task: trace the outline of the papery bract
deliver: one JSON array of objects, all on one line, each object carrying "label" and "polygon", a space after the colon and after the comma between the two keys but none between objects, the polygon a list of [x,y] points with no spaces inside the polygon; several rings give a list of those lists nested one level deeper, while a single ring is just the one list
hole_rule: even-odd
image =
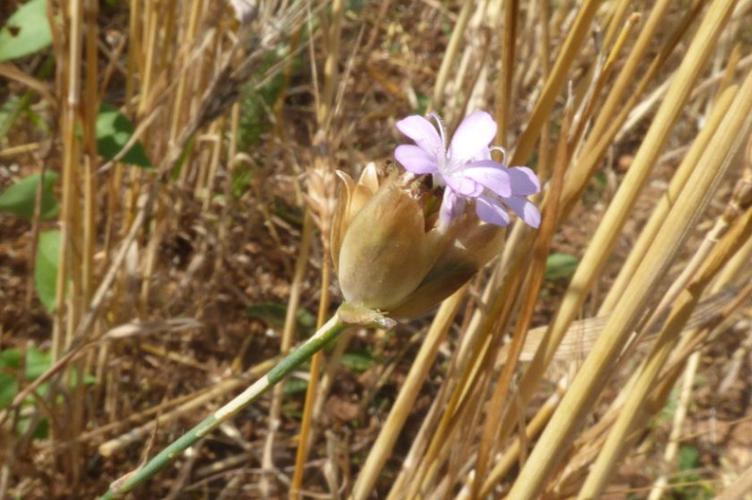
[{"label": "papery bract", "polygon": [[357,184],[347,174],[339,173],[343,185],[332,225],[331,249],[343,296],[347,302],[379,310],[398,317],[412,317],[426,312],[461,286],[483,265],[498,252],[503,236],[501,231],[493,225],[483,224],[472,214],[461,214],[447,230],[441,230],[433,224],[427,222],[422,202],[405,182],[404,177],[392,176],[380,181],[372,164],[365,169]]}]

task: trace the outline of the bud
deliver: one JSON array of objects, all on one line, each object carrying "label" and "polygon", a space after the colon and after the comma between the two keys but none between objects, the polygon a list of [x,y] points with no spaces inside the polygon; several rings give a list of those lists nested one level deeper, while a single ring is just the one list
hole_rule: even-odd
[{"label": "bud", "polygon": [[439,227],[439,198],[408,175],[393,175],[381,180],[372,163],[364,171],[357,184],[346,174],[339,172],[343,185],[332,225],[331,250],[344,298],[349,303],[383,311],[396,317],[412,317],[426,312],[461,286],[498,251],[504,233],[496,226],[483,223],[469,211],[456,217],[448,227]]}]

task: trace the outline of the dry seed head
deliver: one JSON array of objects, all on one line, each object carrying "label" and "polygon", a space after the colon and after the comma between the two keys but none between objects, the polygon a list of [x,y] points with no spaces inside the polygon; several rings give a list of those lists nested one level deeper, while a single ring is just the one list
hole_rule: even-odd
[{"label": "dry seed head", "polygon": [[[331,223],[337,203],[336,194],[336,182],[334,170],[326,167],[314,167],[307,171],[305,177],[305,183],[307,192],[304,195],[305,199],[309,206],[315,222],[322,234],[328,235],[331,231]],[[325,237],[323,241],[328,250],[329,240]]]}]

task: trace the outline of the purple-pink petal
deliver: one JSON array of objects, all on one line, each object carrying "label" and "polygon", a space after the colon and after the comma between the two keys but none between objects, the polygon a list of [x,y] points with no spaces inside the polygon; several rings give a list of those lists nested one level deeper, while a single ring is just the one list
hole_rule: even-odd
[{"label": "purple-pink petal", "polygon": [[452,220],[463,212],[466,204],[465,200],[454,193],[452,189],[446,188],[444,191],[443,197],[439,213],[439,227],[448,227]]},{"label": "purple-pink petal", "polygon": [[490,200],[484,197],[480,197],[476,199],[476,214],[482,221],[499,226],[503,227],[509,224],[509,217],[505,210],[501,207],[499,203],[494,200]]},{"label": "purple-pink petal", "polygon": [[510,177],[507,169],[495,162],[491,161],[473,162],[463,170],[462,174],[476,181],[495,193],[500,196],[505,197],[511,196],[513,192],[510,182]]},{"label": "purple-pink petal", "polygon": [[516,196],[525,196],[535,194],[540,192],[540,185],[537,177],[529,167],[513,167],[508,169],[511,185],[511,191]]},{"label": "purple-pink petal", "polygon": [[497,126],[494,120],[488,113],[481,111],[477,111],[465,117],[458,127],[451,141],[449,149],[449,156],[453,162],[459,162],[466,161],[478,158],[484,158],[488,151],[488,146],[495,137]]},{"label": "purple-pink petal", "polygon": [[536,206],[531,202],[524,198],[514,196],[509,198],[504,198],[504,203],[508,206],[531,227],[537,228],[540,226],[541,216],[540,212]]},{"label": "purple-pink petal", "polygon": [[426,174],[439,172],[436,158],[418,146],[412,145],[400,145],[395,150],[394,154],[397,161],[409,171],[415,174]]},{"label": "purple-pink petal", "polygon": [[455,175],[444,175],[443,178],[449,189],[450,189],[461,195],[468,197],[476,197],[482,194],[483,190],[483,186],[472,179],[463,175],[465,173],[460,173]]},{"label": "purple-pink petal", "polygon": [[444,147],[441,138],[433,124],[425,118],[419,115],[411,115],[395,123],[397,128],[404,134],[411,139],[422,149],[428,153],[436,156],[444,154]]}]

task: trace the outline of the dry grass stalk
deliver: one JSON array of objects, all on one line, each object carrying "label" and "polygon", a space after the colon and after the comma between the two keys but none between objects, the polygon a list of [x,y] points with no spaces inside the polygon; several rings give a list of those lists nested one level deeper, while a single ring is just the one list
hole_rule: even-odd
[{"label": "dry grass stalk", "polygon": [[667,190],[656,205],[650,218],[643,229],[629,256],[621,268],[615,281],[600,307],[600,313],[605,313],[612,310],[633,276],[636,268],[644,257],[667,215],[671,205],[685,185],[690,175],[695,169],[702,154],[707,148],[709,142],[728,111],[738,91],[738,87],[734,86],[722,92],[705,125],[698,135],[676,171]]},{"label": "dry grass stalk", "polygon": [[504,25],[501,47],[500,77],[496,95],[496,117],[498,124],[496,143],[502,145],[508,144],[508,130],[510,111],[512,99],[512,86],[514,74],[514,66],[517,25],[519,5],[518,0],[503,1],[504,13]]},{"label": "dry grass stalk", "polygon": [[444,91],[449,77],[449,73],[454,63],[472,13],[476,1],[468,1],[464,3],[453,29],[447,48],[444,53],[441,66],[437,74],[429,109],[440,109],[444,99]]},{"label": "dry grass stalk", "polygon": [[599,5],[597,1],[586,0],[578,12],[574,23],[562,45],[559,54],[537,102],[531,114],[526,127],[518,139],[516,147],[510,161],[512,165],[524,164],[530,156],[537,141],[543,125],[547,120],[559,95],[566,82],[568,73],[587,35],[594,16]]},{"label": "dry grass stalk", "polygon": [[[678,24],[674,28],[659,52],[653,59],[634,89],[628,97],[623,94],[626,89],[624,85],[614,86],[611,90],[609,96],[619,94],[615,97],[607,100],[613,100],[615,106],[607,110],[599,109],[599,116],[609,116],[610,120],[606,121],[607,128],[598,134],[590,132],[586,143],[580,149],[583,155],[578,158],[568,178],[565,188],[565,214],[568,214],[575,201],[580,198],[587,184],[587,180],[594,174],[594,170],[605,154],[607,148],[613,143],[618,132],[624,128],[624,123],[629,116],[637,101],[647,87],[651,83],[701,10],[703,2],[699,0],[685,14]],[[633,64],[622,69],[617,80],[623,80],[629,84],[636,78],[637,65]],[[658,24],[649,21],[658,14],[665,15],[665,11],[655,10],[662,5],[657,4],[646,22],[646,26],[657,29]],[[640,49],[643,45],[636,43],[634,50]],[[626,102],[621,102],[626,98]]]},{"label": "dry grass stalk", "polygon": [[[605,229],[596,233],[586,255],[572,280],[571,289],[587,290],[593,278],[583,280],[581,275],[590,276],[602,265],[602,260],[613,244],[614,228],[621,227],[626,217],[626,209],[631,206],[637,191],[665,141],[668,133],[689,93],[700,70],[707,60],[713,45],[734,7],[734,2],[718,0],[709,9],[681,65],[675,74],[671,91],[659,110],[622,185],[599,227]],[[545,477],[561,458],[572,438],[572,433],[593,403],[603,384],[603,376],[632,330],[647,299],[646,294],[628,291],[614,310],[604,330],[561,403],[510,491],[510,498],[526,498],[540,492]],[[639,290],[649,290],[673,257],[680,242],[686,237],[687,229],[681,223],[691,223],[699,215],[698,204],[706,199],[702,192],[688,194],[679,199],[670,212],[671,227],[659,234],[654,241],[657,252],[648,254],[636,273],[633,283],[639,283]]]},{"label": "dry grass stalk", "polygon": [[[306,211],[304,217],[301,241],[291,284],[284,325],[280,345],[280,352],[282,356],[287,355],[292,347],[297,320],[298,309],[308,262],[313,230],[313,221],[310,214]],[[265,470],[271,471],[274,469],[273,454],[274,441],[277,429],[280,425],[281,404],[283,387],[280,383],[274,388],[269,413],[269,427],[263,451],[262,466]],[[269,476],[265,475],[262,477],[261,490],[266,496],[273,494],[269,482]]]},{"label": "dry grass stalk", "polygon": [[[692,395],[692,391],[700,360],[701,353],[699,351],[692,354],[684,371],[679,404],[672,420],[672,426],[668,444],[667,445],[662,458],[666,464],[673,464],[679,449],[679,439]],[[660,500],[668,484],[668,474],[662,473],[655,482],[648,497],[649,500]]]},{"label": "dry grass stalk", "polygon": [[[532,367],[527,370],[521,384],[527,388],[519,391],[524,401],[528,394],[532,394],[531,388],[535,383],[535,373],[543,373],[538,370],[540,369],[535,369],[536,364],[541,362],[541,359],[534,359]],[[526,246],[520,242],[524,241],[519,238],[522,233],[517,231],[516,227],[511,238],[515,245],[510,245],[506,248],[523,248]],[[555,348],[559,343],[561,338],[557,335],[563,335],[563,330],[558,334],[553,337],[547,336],[553,347],[550,352],[551,357],[556,350]],[[512,425],[516,417],[513,411],[505,420],[505,424],[501,427],[506,430],[502,432],[508,432]],[[647,74],[640,84],[644,84],[648,81]],[[545,366],[549,364],[552,358],[549,356],[545,363]],[[626,111],[622,111],[622,119],[626,115]],[[659,65],[654,64],[650,67],[654,68]],[[612,130],[616,130],[612,123]],[[576,164],[579,168],[582,165]],[[582,148],[587,151],[587,147]],[[583,115],[582,120],[586,119]],[[679,33],[682,31],[678,30],[676,31]],[[593,156],[598,158],[598,155]]]},{"label": "dry grass stalk", "polygon": [[[337,106],[343,97],[334,94],[340,83],[338,66],[339,62],[343,20],[345,10],[343,1],[337,0],[332,4],[331,19],[324,10],[319,17],[323,25],[328,27],[324,39],[324,49],[326,53],[323,70],[323,87],[320,95],[317,86],[315,98],[318,129],[314,141],[317,152],[313,159],[313,168],[307,168],[306,219],[311,218],[318,226],[324,257],[321,270],[320,297],[317,315],[317,329],[324,325],[329,316],[330,300],[329,287],[331,279],[331,264],[329,256],[329,238],[336,199],[335,194],[336,185],[334,152],[335,142],[333,127]],[[309,378],[303,410],[294,469],[289,490],[289,499],[296,499],[300,497],[303,480],[305,463],[315,435],[313,424],[316,407],[321,405],[328,389],[328,384],[319,384],[319,380],[323,354],[317,351],[312,357],[309,372]],[[310,47],[313,52],[313,38],[310,38]],[[315,65],[311,64],[314,76],[316,76]],[[329,363],[337,363],[338,359],[332,359]],[[344,80],[339,89],[344,90]],[[340,345],[346,340],[340,339]]]},{"label": "dry grass stalk", "polygon": [[530,420],[525,429],[524,439],[520,436],[512,442],[510,446],[496,462],[496,464],[485,479],[479,494],[480,497],[485,497],[491,494],[493,488],[508,474],[511,469],[520,459],[522,453],[529,441],[533,439],[540,433],[547,423],[557,406],[568,384],[565,378],[557,385],[557,389],[545,402],[540,408],[533,419]]},{"label": "dry grass stalk", "polygon": [[[672,93],[673,100],[664,101],[662,109],[674,116],[670,118],[657,116],[640,149],[633,164],[602,221],[572,279],[554,320],[549,326],[550,330],[540,351],[527,369],[520,383],[519,393],[523,399],[530,394],[542,376],[543,368],[549,364],[565,332],[577,314],[594,280],[605,261],[608,251],[604,251],[612,246],[618,233],[616,229],[622,227],[642,185],[659,152],[659,147],[666,139],[669,129],[664,120],[673,122],[681,108],[681,94]],[[681,88],[686,92],[692,85],[685,81]],[[679,78],[674,78],[674,86],[678,87]],[[694,72],[699,72],[699,65],[695,64]]]},{"label": "dry grass stalk", "polygon": [[568,138],[572,116],[572,108],[567,107],[556,153],[556,162],[544,212],[542,225],[532,250],[532,259],[527,276],[527,289],[509,346],[509,351],[486,412],[485,424],[476,460],[475,479],[472,489],[472,497],[478,496],[483,481],[487,476],[487,466],[490,455],[494,453],[499,432],[498,415],[504,415],[504,408],[511,406],[507,404],[509,389],[522,351],[543,280],[546,264],[546,260],[555,230],[559,212],[559,203],[564,180],[565,170],[569,163]]},{"label": "dry grass stalk", "polygon": [[[601,493],[617,459],[628,442],[627,436],[635,415],[643,403],[648,392],[653,389],[654,380],[670,354],[683,327],[700,298],[705,287],[724,263],[748,238],[745,217],[752,220],[752,210],[737,220],[713,249],[703,266],[678,298],[662,331],[655,343],[654,349],[646,362],[637,383],[633,388],[592,469],[580,492],[580,498],[591,498]],[[736,152],[750,124],[749,116],[752,111],[752,72],[741,89],[732,109],[726,117],[700,160],[703,169],[696,169],[676,203],[678,209],[685,196],[685,191],[694,190],[698,192],[694,197],[700,201],[699,207],[704,207]],[[743,131],[736,135],[731,131]],[[667,221],[673,220],[670,213]]]},{"label": "dry grass stalk", "polygon": [[[105,457],[112,455],[121,449],[146,438],[156,429],[170,423],[183,416],[204,407],[212,401],[236,390],[255,380],[266,372],[275,364],[276,360],[272,359],[259,364],[248,370],[240,376],[219,382],[207,390],[203,390],[198,394],[191,397],[165,412],[161,413],[164,408],[160,405],[156,410],[161,412],[158,417],[137,427],[132,428],[125,433],[98,445],[98,452]],[[92,437],[87,435],[86,438],[90,439]]]},{"label": "dry grass stalk", "polygon": [[438,311],[416,357],[378,437],[372,446],[365,463],[359,474],[353,487],[352,494],[353,499],[364,499],[368,497],[391,452],[399,434],[406,420],[409,415],[430,368],[434,361],[440,344],[443,340],[451,324],[451,320],[457,312],[465,294],[465,289],[463,288],[444,301]]}]

